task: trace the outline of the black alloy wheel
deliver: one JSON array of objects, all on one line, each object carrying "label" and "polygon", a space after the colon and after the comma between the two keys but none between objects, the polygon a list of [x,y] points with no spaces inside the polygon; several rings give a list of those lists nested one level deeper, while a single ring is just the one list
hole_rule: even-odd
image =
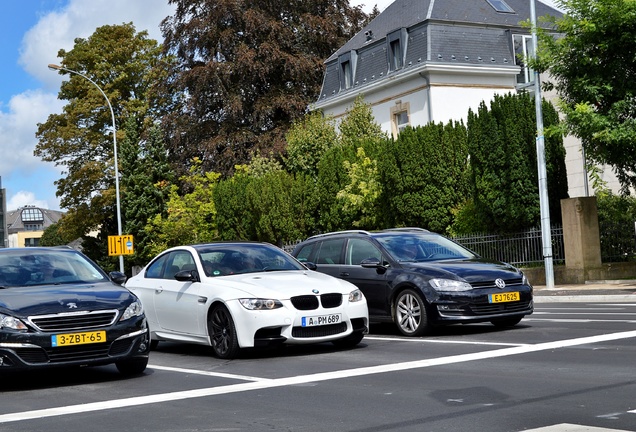
[{"label": "black alloy wheel", "polygon": [[220,304],[214,306],[209,315],[208,320],[208,330],[212,347],[217,358],[224,359],[231,359],[235,357],[239,350],[238,337],[237,339],[236,328],[230,313],[225,306]]}]

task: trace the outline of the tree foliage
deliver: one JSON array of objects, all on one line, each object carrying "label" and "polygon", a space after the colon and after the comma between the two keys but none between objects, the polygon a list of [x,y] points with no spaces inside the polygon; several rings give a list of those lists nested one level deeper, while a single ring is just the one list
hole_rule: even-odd
[{"label": "tree foliage", "polygon": [[178,187],[174,184],[170,188],[166,211],[167,215],[157,214],[149,222],[145,228],[147,239],[147,247],[151,256],[156,254],[170,247],[186,244],[193,244],[209,242],[218,239],[218,235],[216,215],[216,210],[213,197],[214,191],[219,179],[219,174],[211,172],[202,172],[201,167],[201,162],[194,160],[188,176],[184,176],[180,179],[191,192],[180,195]]},{"label": "tree foliage", "polygon": [[[494,232],[513,232],[539,225],[540,217],[536,144],[536,112],[534,99],[527,94],[509,95],[495,97],[488,108],[482,101],[476,113],[470,110],[467,123],[470,160],[472,198],[465,211],[460,212],[460,226],[462,217],[467,217],[482,226],[473,226],[471,231]],[[551,221],[560,221],[560,199],[567,197],[567,179],[565,165],[565,150],[560,136],[552,136],[545,139],[545,152],[548,190]],[[558,116],[552,104],[543,102],[544,124],[549,127],[558,123]]]},{"label": "tree foliage", "polygon": [[315,178],[317,176],[318,164],[325,152],[338,143],[338,138],[336,128],[333,119],[324,116],[321,111],[312,111],[293,123],[286,136],[287,145],[285,163],[287,170],[292,173],[303,173]]},{"label": "tree foliage", "polygon": [[322,81],[323,61],[360,30],[369,17],[358,7],[351,7],[347,0],[266,1],[260,0],[170,0],[176,7],[175,14],[162,22],[166,52],[177,56],[178,62],[166,84],[165,94],[173,94],[174,107],[163,121],[169,137],[168,146],[176,161],[185,168],[195,155],[202,160],[204,168],[227,175],[233,171],[235,165],[246,163],[253,152],[281,154],[285,146],[285,135],[292,122],[302,116],[308,105],[317,99]]},{"label": "tree foliage", "polygon": [[158,216],[167,217],[167,204],[170,187],[175,181],[173,172],[168,162],[160,128],[154,124],[147,131],[140,136],[138,122],[131,115],[124,126],[125,136],[120,146],[122,180],[121,185],[122,197],[121,202],[123,219],[125,223],[123,229],[124,233],[133,235],[135,255],[125,257],[128,264],[144,266],[152,257],[152,252],[149,247],[153,240],[144,229],[151,218]]},{"label": "tree foliage", "polygon": [[611,165],[623,187],[636,186],[636,115],[636,46],[633,42],[636,37],[636,2],[632,0],[556,0],[557,4],[566,12],[561,19],[553,19],[554,29],[562,36],[555,38],[545,33],[540,33],[541,42],[539,59],[535,66],[540,70],[548,70],[551,78],[543,84],[548,89],[555,88],[560,98],[560,108],[565,118],[564,125],[568,131],[581,139],[588,159],[597,163]]},{"label": "tree foliage", "polygon": [[[45,123],[39,124],[36,136],[39,141],[34,152],[36,156],[63,168],[65,176],[56,182],[61,207],[67,209],[66,217],[60,222],[64,237],[78,238],[94,230],[101,229],[100,241],[95,245],[93,258],[103,257],[107,250],[104,236],[116,234],[116,204],[114,165],[113,125],[111,113],[107,102],[97,87],[85,78],[62,70],[62,74],[69,75],[69,80],[62,83],[58,98],[68,101],[61,114],[51,114]],[[132,24],[100,26],[88,39],[77,38],[71,51],[60,50],[58,54],[62,67],[81,73],[96,83],[104,92],[111,104],[114,112],[116,125],[122,125],[129,115],[143,121],[150,107],[147,96],[156,76],[152,70],[159,60],[161,51],[157,42],[148,38],[146,32],[137,32]],[[87,239],[88,251],[97,238]],[[118,129],[116,138],[123,139],[123,131]]]},{"label": "tree foliage", "polygon": [[380,160],[380,173],[383,186],[382,206],[385,226],[417,226],[444,233],[453,221],[452,210],[465,201],[467,192],[466,177],[468,158],[466,128],[462,123],[450,122],[446,125],[432,123],[414,128],[407,128],[399,134],[398,139],[387,141],[384,155]]}]

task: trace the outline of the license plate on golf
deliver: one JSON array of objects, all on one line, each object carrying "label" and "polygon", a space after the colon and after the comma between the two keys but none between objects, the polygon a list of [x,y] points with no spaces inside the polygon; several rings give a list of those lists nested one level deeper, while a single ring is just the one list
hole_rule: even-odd
[{"label": "license plate on golf", "polygon": [[72,333],[52,335],[51,338],[52,347],[56,347],[86,344],[98,343],[106,341],[106,331],[94,331],[92,332],[88,332]]},{"label": "license plate on golf", "polygon": [[489,303],[498,303],[505,302],[520,301],[520,292],[507,292],[505,293],[488,294]]},{"label": "license plate on golf", "polygon": [[302,317],[301,323],[302,327],[319,326],[323,325],[336,324],[341,322],[342,318],[341,314],[330,314],[326,315],[307,317]]}]

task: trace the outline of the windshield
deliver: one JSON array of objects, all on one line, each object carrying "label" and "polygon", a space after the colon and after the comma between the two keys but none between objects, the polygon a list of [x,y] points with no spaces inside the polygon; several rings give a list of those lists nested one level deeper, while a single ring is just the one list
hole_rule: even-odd
[{"label": "windshield", "polygon": [[42,249],[22,248],[18,249],[6,249],[0,252],[0,287],[14,287],[44,285],[52,285],[72,283],[89,283],[100,282],[108,280],[107,276],[89,260],[76,251],[64,249]]},{"label": "windshield", "polygon": [[265,244],[247,244],[218,244],[197,248],[206,276],[212,277],[236,274],[269,271],[306,270],[306,268],[299,263],[292,257],[282,250],[274,246]]},{"label": "windshield", "polygon": [[426,234],[407,234],[403,233],[397,234],[392,233],[375,237],[380,242],[396,261],[401,262],[418,262],[433,261],[449,259],[457,259],[476,258],[476,255],[467,249],[445,237],[434,233]]}]

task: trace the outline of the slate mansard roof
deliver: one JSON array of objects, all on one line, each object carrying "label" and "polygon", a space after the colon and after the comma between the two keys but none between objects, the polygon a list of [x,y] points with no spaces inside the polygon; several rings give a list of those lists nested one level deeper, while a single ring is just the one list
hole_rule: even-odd
[{"label": "slate mansard roof", "polygon": [[[459,65],[477,67],[517,68],[512,41],[511,33],[530,34],[529,29],[522,27],[520,23],[530,19],[530,0],[504,0],[513,12],[499,12],[486,0],[396,0],[363,29],[325,61],[326,68],[318,104],[343,93],[360,92],[364,86],[426,66]],[[401,32],[405,48],[403,65],[396,70],[390,71],[387,51],[389,38],[399,37]],[[341,65],[343,59],[350,60],[353,65],[353,82],[350,88],[343,89]],[[561,12],[536,0],[535,9],[537,18],[545,15],[562,16]]]}]

